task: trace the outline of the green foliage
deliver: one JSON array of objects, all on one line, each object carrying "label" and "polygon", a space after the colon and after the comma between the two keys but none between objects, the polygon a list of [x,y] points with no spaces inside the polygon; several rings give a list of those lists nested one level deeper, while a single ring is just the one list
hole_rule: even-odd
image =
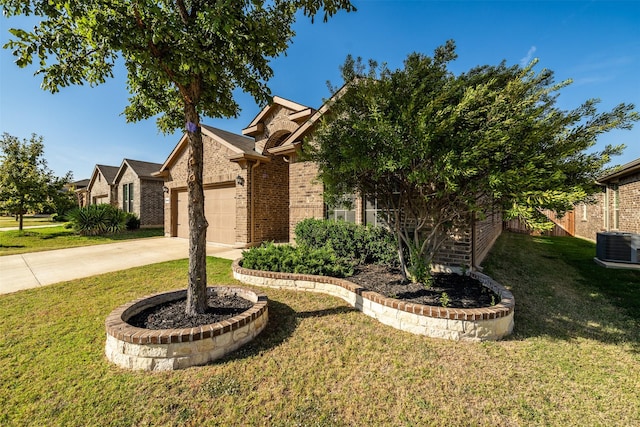
[{"label": "green foliage", "polygon": [[445,308],[449,306],[450,302],[450,298],[448,294],[445,292],[443,292],[440,297],[441,306]]},{"label": "green foliage", "polygon": [[126,213],[125,214],[125,219],[126,229],[130,231],[134,230],[138,230],[140,227],[140,220],[136,214],[132,212],[128,212]]},{"label": "green foliage", "polygon": [[0,149],[2,153],[0,160],[0,209],[18,216],[20,230],[23,225],[22,216],[27,213],[45,211],[59,208],[63,211],[69,208],[68,198],[62,186],[70,180],[70,172],[63,178],[56,177],[48,167],[46,161],[43,157],[44,151],[43,137],[33,134],[29,140],[17,138],[5,132],[0,140]]},{"label": "green foliage", "polygon": [[393,264],[396,260],[396,246],[392,234],[382,227],[358,225],[342,221],[336,221],[313,219],[305,219],[296,225],[295,234],[298,246],[305,246],[316,249],[330,247],[338,257],[350,260],[356,264],[362,263]]},{"label": "green foliage", "polygon": [[273,74],[268,61],[286,51],[294,33],[292,27],[300,9],[307,17],[314,17],[322,8],[326,19],[341,10],[355,10],[348,0],[309,0],[189,2],[115,1],[84,0],[79,2],[14,0],[1,2],[5,16],[34,14],[42,18],[33,30],[9,29],[12,39],[3,47],[12,50],[18,66],[25,67],[35,62],[38,66],[37,74],[43,77],[42,88],[55,93],[62,87],[78,84],[98,85],[111,78],[117,57],[123,60],[128,73],[127,85],[132,97],[124,112],[127,120],[136,121],[157,116],[158,126],[165,131],[182,128],[190,118],[185,116],[185,105],[194,106],[199,116],[230,117],[238,114],[240,108],[234,98],[236,88],[252,95],[261,104],[271,99],[265,83]]},{"label": "green foliage", "polygon": [[96,235],[117,233],[123,230],[127,227],[127,214],[118,208],[108,204],[99,204],[97,205],[91,205],[76,209],[70,212],[68,216],[74,230],[82,235],[92,236]]},{"label": "green foliage", "polygon": [[270,271],[340,277],[347,277],[353,274],[353,268],[349,261],[343,258],[339,258],[330,247],[312,248],[305,246],[277,245],[270,243],[265,243],[260,246],[243,252],[242,266],[251,269]]},{"label": "green foliage", "polygon": [[37,74],[43,76],[42,88],[55,94],[61,87],[86,83],[97,86],[113,76],[112,71],[117,59],[123,61],[127,71],[127,86],[131,95],[123,113],[129,122],[156,117],[158,128],[165,132],[186,127],[190,154],[188,165],[190,210],[190,259],[187,313],[192,314],[206,310],[206,249],[204,243],[207,228],[204,210],[202,182],[203,162],[203,146],[199,120],[204,116],[215,118],[237,116],[240,108],[234,97],[237,89],[249,94],[260,104],[266,104],[271,98],[266,83],[273,73],[268,61],[285,52],[294,34],[292,27],[299,13],[312,18],[322,9],[326,19],[341,10],[356,10],[348,0],[304,0],[248,1],[226,0],[213,2],[193,1],[161,2],[149,0],[132,1],[116,0],[106,2],[99,0],[67,1],[1,0],[4,16],[33,14],[42,18],[32,30],[10,29],[13,38],[2,47],[12,50],[18,66],[25,67],[38,60]]},{"label": "green foliage", "polygon": [[[414,53],[408,56],[402,69],[392,71],[370,60],[368,68],[360,58],[348,57],[341,70],[345,84],[328,102],[329,108],[315,134],[313,141],[305,146],[306,157],[318,163],[326,200],[330,202],[346,194],[362,194],[376,199],[390,228],[405,248],[413,248],[428,265],[446,238],[458,227],[467,227],[474,215],[480,216],[497,208],[530,219],[529,223],[539,223],[532,218],[537,209],[551,209],[561,214],[597,190],[596,179],[612,155],[619,154],[623,147],[607,146],[604,150],[586,153],[595,143],[598,136],[612,129],[629,129],[640,117],[632,105],[621,104],[608,112],[598,113],[596,100],[589,100],[574,110],[560,110],[555,104],[559,91],[571,82],[555,83],[550,70],[534,71],[535,62],[526,67],[499,65],[479,66],[457,76],[448,70],[448,64],[456,58],[455,44],[450,41],[435,50],[432,57]],[[418,261],[411,256],[411,264]]]}]

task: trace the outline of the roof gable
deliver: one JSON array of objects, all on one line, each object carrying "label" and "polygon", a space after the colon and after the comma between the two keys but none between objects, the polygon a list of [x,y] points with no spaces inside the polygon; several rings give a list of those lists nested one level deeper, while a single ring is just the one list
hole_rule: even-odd
[{"label": "roof gable", "polygon": [[90,180],[87,186],[88,190],[90,191],[99,175],[101,175],[109,185],[112,185],[119,169],[117,166],[111,166],[96,164]]},{"label": "roof gable", "polygon": [[123,161],[117,172],[115,177],[113,181],[114,184],[119,182],[127,168],[131,169],[139,179],[151,179],[155,180],[159,179],[154,173],[158,172],[162,166],[162,164],[143,161],[128,159],[123,159]]},{"label": "roof gable", "polygon": [[263,124],[266,117],[277,107],[282,107],[291,111],[289,118],[294,121],[299,122],[306,119],[312,115],[315,110],[312,108],[274,95],[272,103],[262,109],[261,111],[243,131],[242,130],[243,135],[255,135],[263,131]]},{"label": "roof gable", "polygon": [[[268,158],[258,153],[254,150],[254,140],[250,138],[206,125],[201,124],[201,128],[202,134],[207,136],[217,143],[227,148],[235,154],[230,157],[230,160],[237,160],[243,158],[258,158],[267,160]],[[188,142],[188,137],[186,132],[179,141],[164,163],[157,170],[153,175],[156,177],[165,175],[179,157],[182,152],[187,148]]]}]

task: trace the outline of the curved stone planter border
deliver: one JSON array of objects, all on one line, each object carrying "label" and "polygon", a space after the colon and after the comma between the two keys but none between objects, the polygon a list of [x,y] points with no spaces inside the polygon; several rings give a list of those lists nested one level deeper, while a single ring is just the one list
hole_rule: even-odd
[{"label": "curved stone planter border", "polygon": [[492,307],[467,309],[438,307],[411,303],[387,297],[366,289],[347,280],[331,277],[252,270],[241,267],[239,259],[234,261],[232,267],[235,278],[247,284],[270,287],[292,289],[324,293],[341,298],[365,314],[376,319],[382,323],[410,333],[451,340],[480,341],[500,339],[512,333],[515,302],[512,293],[489,277],[478,272],[471,272],[471,276],[500,296],[500,302]]},{"label": "curved stone planter border", "polygon": [[110,361],[123,368],[142,370],[172,370],[206,364],[220,358],[250,341],[262,331],[268,322],[267,296],[244,288],[219,286],[207,288],[207,294],[237,295],[254,303],[253,307],[227,320],[194,328],[152,330],[135,327],[127,323],[130,318],[146,309],[168,302],[175,301],[186,297],[186,290],[164,292],[142,297],[119,307],[112,311],[105,321],[107,336],[105,351],[107,357]]}]

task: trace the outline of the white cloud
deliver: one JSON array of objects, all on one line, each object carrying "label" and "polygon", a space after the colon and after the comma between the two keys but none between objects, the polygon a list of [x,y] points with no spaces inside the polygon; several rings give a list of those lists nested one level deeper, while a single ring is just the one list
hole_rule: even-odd
[{"label": "white cloud", "polygon": [[536,46],[532,46],[527,53],[527,55],[520,60],[520,65],[524,67],[530,63],[533,57],[533,55],[536,51],[537,50]]}]

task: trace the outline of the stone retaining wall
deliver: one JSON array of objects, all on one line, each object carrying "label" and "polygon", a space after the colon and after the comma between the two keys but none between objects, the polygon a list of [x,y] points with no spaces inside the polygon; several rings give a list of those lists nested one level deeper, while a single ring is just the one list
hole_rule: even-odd
[{"label": "stone retaining wall", "polygon": [[211,287],[207,289],[208,294],[229,295],[237,295],[254,303],[252,308],[232,318],[216,323],[193,328],[153,330],[134,327],[126,322],[130,318],[146,309],[168,302],[186,298],[186,290],[160,293],[141,298],[117,308],[108,316],[105,323],[107,335],[105,350],[107,358],[120,367],[137,370],[172,370],[206,364],[222,357],[250,341],[264,329],[268,320],[267,297],[247,289],[236,287]]},{"label": "stone retaining wall", "polygon": [[487,276],[477,272],[472,272],[471,276],[477,279],[500,297],[500,302],[493,307],[468,309],[437,307],[411,303],[387,297],[368,290],[347,280],[330,277],[252,270],[241,267],[240,260],[236,260],[232,266],[234,277],[247,284],[270,287],[301,290],[324,293],[341,298],[365,314],[376,319],[382,323],[404,331],[427,336],[452,340],[476,341],[497,340],[512,333],[515,302],[511,292]]}]

